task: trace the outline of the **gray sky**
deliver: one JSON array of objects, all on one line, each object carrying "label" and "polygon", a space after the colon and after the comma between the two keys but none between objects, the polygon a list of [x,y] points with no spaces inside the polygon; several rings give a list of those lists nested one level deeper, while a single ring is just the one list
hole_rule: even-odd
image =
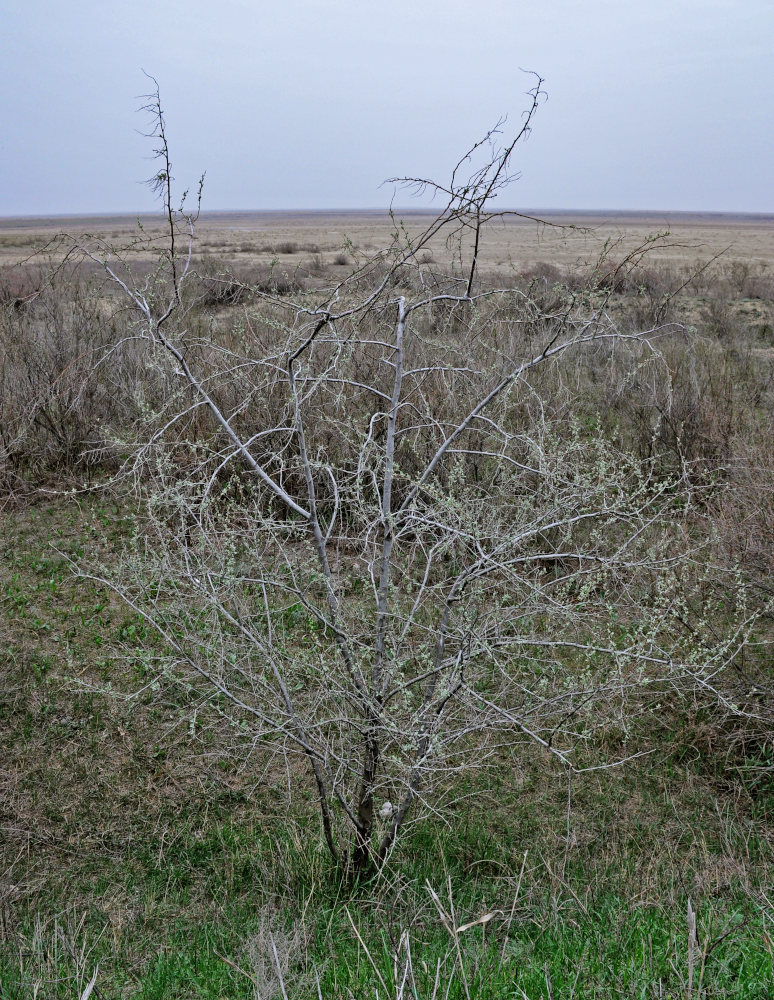
[{"label": "gray sky", "polygon": [[[206,169],[205,209],[346,208],[386,206],[393,191],[379,184],[391,175],[418,174],[443,180],[458,156],[504,113],[517,123],[531,83],[520,67],[542,74],[548,96],[516,161],[523,175],[502,201],[512,206],[579,209],[608,208],[774,212],[774,0],[331,0],[0,0],[0,215],[132,211],[153,208],[153,196],[139,183],[154,170],[136,109],[148,87],[141,68],[158,77],[167,118],[175,176],[181,186],[192,186]],[[416,204],[403,192],[397,204]]]}]

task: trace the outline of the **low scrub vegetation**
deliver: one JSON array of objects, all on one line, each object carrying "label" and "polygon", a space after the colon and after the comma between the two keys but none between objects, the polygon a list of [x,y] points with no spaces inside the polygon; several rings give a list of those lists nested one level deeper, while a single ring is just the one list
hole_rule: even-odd
[{"label": "low scrub vegetation", "polygon": [[[448,203],[419,240],[398,230],[390,247],[287,267],[278,259],[259,272],[198,254],[195,215],[173,210],[167,158],[159,174],[167,242],[116,250],[98,238],[63,238],[31,264],[0,274],[0,458],[4,511],[0,812],[5,846],[0,885],[0,996],[285,997],[769,997],[774,989],[771,936],[772,736],[771,575],[774,556],[774,289],[766,271],[719,258],[680,272],[652,262],[668,235],[568,272],[548,262],[503,279],[482,270],[477,254],[520,132],[500,146],[490,133],[484,162],[442,187]],[[436,262],[439,237],[454,249],[448,266]]]}]

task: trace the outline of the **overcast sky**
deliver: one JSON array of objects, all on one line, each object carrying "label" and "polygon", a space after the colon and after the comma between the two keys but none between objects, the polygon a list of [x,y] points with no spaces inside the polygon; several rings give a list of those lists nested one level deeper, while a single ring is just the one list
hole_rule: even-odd
[{"label": "overcast sky", "polygon": [[[445,179],[455,158],[503,115],[518,123],[531,82],[520,67],[541,73],[548,96],[516,161],[522,175],[502,202],[526,208],[629,209],[774,212],[774,0],[349,0],[0,0],[0,215],[133,211],[154,208],[153,196],[140,182],[153,171],[137,108],[148,85],[143,69],[159,79],[173,157],[173,173],[181,186],[192,186],[206,169],[205,209],[353,208],[386,206],[393,192],[380,183],[388,176],[411,174]],[[396,203],[415,204],[402,192]]]}]

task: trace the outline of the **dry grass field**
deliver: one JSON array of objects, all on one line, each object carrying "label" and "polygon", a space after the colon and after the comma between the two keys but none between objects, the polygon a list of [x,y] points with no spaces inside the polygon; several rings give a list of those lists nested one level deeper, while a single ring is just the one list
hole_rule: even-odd
[{"label": "dry grass field", "polygon": [[[250,492],[245,466],[220,481],[204,467],[226,453],[218,424],[192,407],[178,369],[136,335],[143,320],[92,262],[56,269],[65,247],[57,234],[96,234],[102,248],[132,246],[138,221],[127,216],[0,220],[0,1000],[356,998],[571,1000],[769,1000],[774,994],[774,590],[774,217],[635,214],[607,216],[545,213],[545,224],[512,219],[487,228],[480,265],[481,298],[458,312],[431,309],[416,318],[413,366],[424,375],[412,403],[433,408],[438,424],[454,420],[462,399],[482,397],[493,374],[583,324],[622,335],[611,350],[596,343],[522,379],[497,415],[508,441],[527,442],[506,489],[492,472],[490,430],[461,451],[444,490],[465,490],[457,535],[480,540],[474,511],[532,509],[566,497],[582,505],[595,490],[606,516],[618,501],[617,468],[666,497],[658,523],[642,518],[644,570],[614,592],[585,585],[562,545],[597,545],[609,526],[559,539],[553,510],[530,553],[537,594],[558,583],[534,624],[539,642],[550,633],[553,606],[578,633],[598,627],[621,643],[640,633],[656,583],[649,560],[667,520],[676,568],[662,579],[678,589],[662,614],[698,676],[739,613],[753,624],[712,675],[642,683],[620,715],[615,690],[576,724],[579,772],[571,775],[546,742],[480,743],[488,769],[444,775],[426,810],[417,813],[382,874],[356,884],[343,879],[325,852],[312,782],[298,753],[278,763],[238,710],[179,670],[180,628],[227,671],[240,649],[234,635],[210,633],[180,597],[166,637],[101,581],[76,575],[76,565],[126,583],[143,550],[149,576],[135,590],[165,616],[176,551],[198,559],[191,518],[180,532],[174,522],[204,476],[244,535],[230,537],[231,552],[257,552],[240,608],[250,614],[264,530],[291,539],[282,553],[308,570],[296,521],[274,521],[271,504]],[[383,280],[382,264],[342,285],[358,263],[390,244],[397,225],[408,245],[432,217],[414,213],[202,213],[177,328],[187,364],[200,365],[211,394],[250,442],[290,418],[279,364],[306,329],[296,318],[339,293],[345,307]],[[427,286],[449,288],[459,248],[439,242],[393,276],[376,308],[340,322],[331,354],[308,360],[309,441],[320,461],[320,496],[331,468],[351,483],[350,430],[365,428],[364,464],[379,436],[397,297],[420,300]],[[272,609],[288,669],[335,655],[330,629],[306,612],[307,592]],[[561,651],[542,660],[519,653],[498,662],[562,707],[575,677],[603,676],[599,660]],[[350,626],[366,648],[370,582],[363,563],[342,543],[336,578],[353,611]],[[170,294],[159,216],[141,219],[147,240],[126,255],[141,283],[157,264],[159,300]],[[401,475],[414,475],[437,425],[422,422],[400,451]],[[537,438],[547,467],[555,453],[560,495],[534,487],[535,463],[524,459]],[[467,551],[454,536],[438,561],[442,578]],[[400,559],[406,572],[423,547],[419,526]],[[287,481],[303,500],[292,448],[284,447]],[[339,529],[344,542],[358,541],[358,507]],[[169,448],[167,465],[142,450],[151,438]],[[583,765],[631,758],[625,766],[583,771]],[[654,349],[640,352],[641,330],[655,330]],[[310,666],[295,686],[301,697],[315,679]],[[617,268],[644,245],[652,248],[635,266]],[[488,475],[493,503],[479,501]]]},{"label": "dry grass field", "polygon": [[[664,246],[654,251],[653,260],[677,266],[692,266],[722,254],[727,261],[739,260],[754,268],[774,266],[774,216],[676,213],[564,213],[551,211],[530,213],[545,221],[546,225],[523,219],[510,218],[493,222],[487,229],[481,265],[488,270],[508,274],[545,262],[562,267],[573,267],[595,261],[606,245],[615,245],[617,257],[641,245],[655,233],[670,233]],[[319,252],[327,264],[350,246],[365,252],[386,246],[397,223],[404,225],[409,238],[421,233],[434,216],[430,212],[396,209],[393,220],[384,211],[318,212],[203,212],[197,228],[197,250],[244,264],[267,263],[278,253],[285,257]],[[27,252],[39,248],[60,233],[96,233],[120,246],[136,234],[137,217],[125,215],[42,218],[0,218],[0,265],[14,263]],[[451,250],[441,241],[431,248],[437,263],[448,263]],[[162,233],[159,216],[141,216],[141,220],[149,233]]]}]

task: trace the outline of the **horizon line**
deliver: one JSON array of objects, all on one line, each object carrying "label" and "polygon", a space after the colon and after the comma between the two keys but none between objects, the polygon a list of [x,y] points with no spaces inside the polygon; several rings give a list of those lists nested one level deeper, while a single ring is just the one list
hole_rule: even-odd
[{"label": "horizon line", "polygon": [[[612,216],[645,217],[660,216],[701,217],[719,218],[728,217],[746,218],[774,222],[774,211],[739,211],[733,210],[699,209],[570,208],[505,208],[493,213],[493,217],[506,216],[539,222],[540,216],[599,217]],[[392,215],[437,216],[442,213],[430,207],[406,207],[388,208],[379,207],[345,208],[282,208],[260,209],[251,208],[231,209],[208,208],[200,211],[199,219],[216,216],[276,216],[375,215],[386,216]],[[48,213],[10,214],[0,213],[0,224],[67,219],[141,219],[158,218],[164,222],[165,217],[161,211],[143,210],[102,211],[75,211]]]}]

